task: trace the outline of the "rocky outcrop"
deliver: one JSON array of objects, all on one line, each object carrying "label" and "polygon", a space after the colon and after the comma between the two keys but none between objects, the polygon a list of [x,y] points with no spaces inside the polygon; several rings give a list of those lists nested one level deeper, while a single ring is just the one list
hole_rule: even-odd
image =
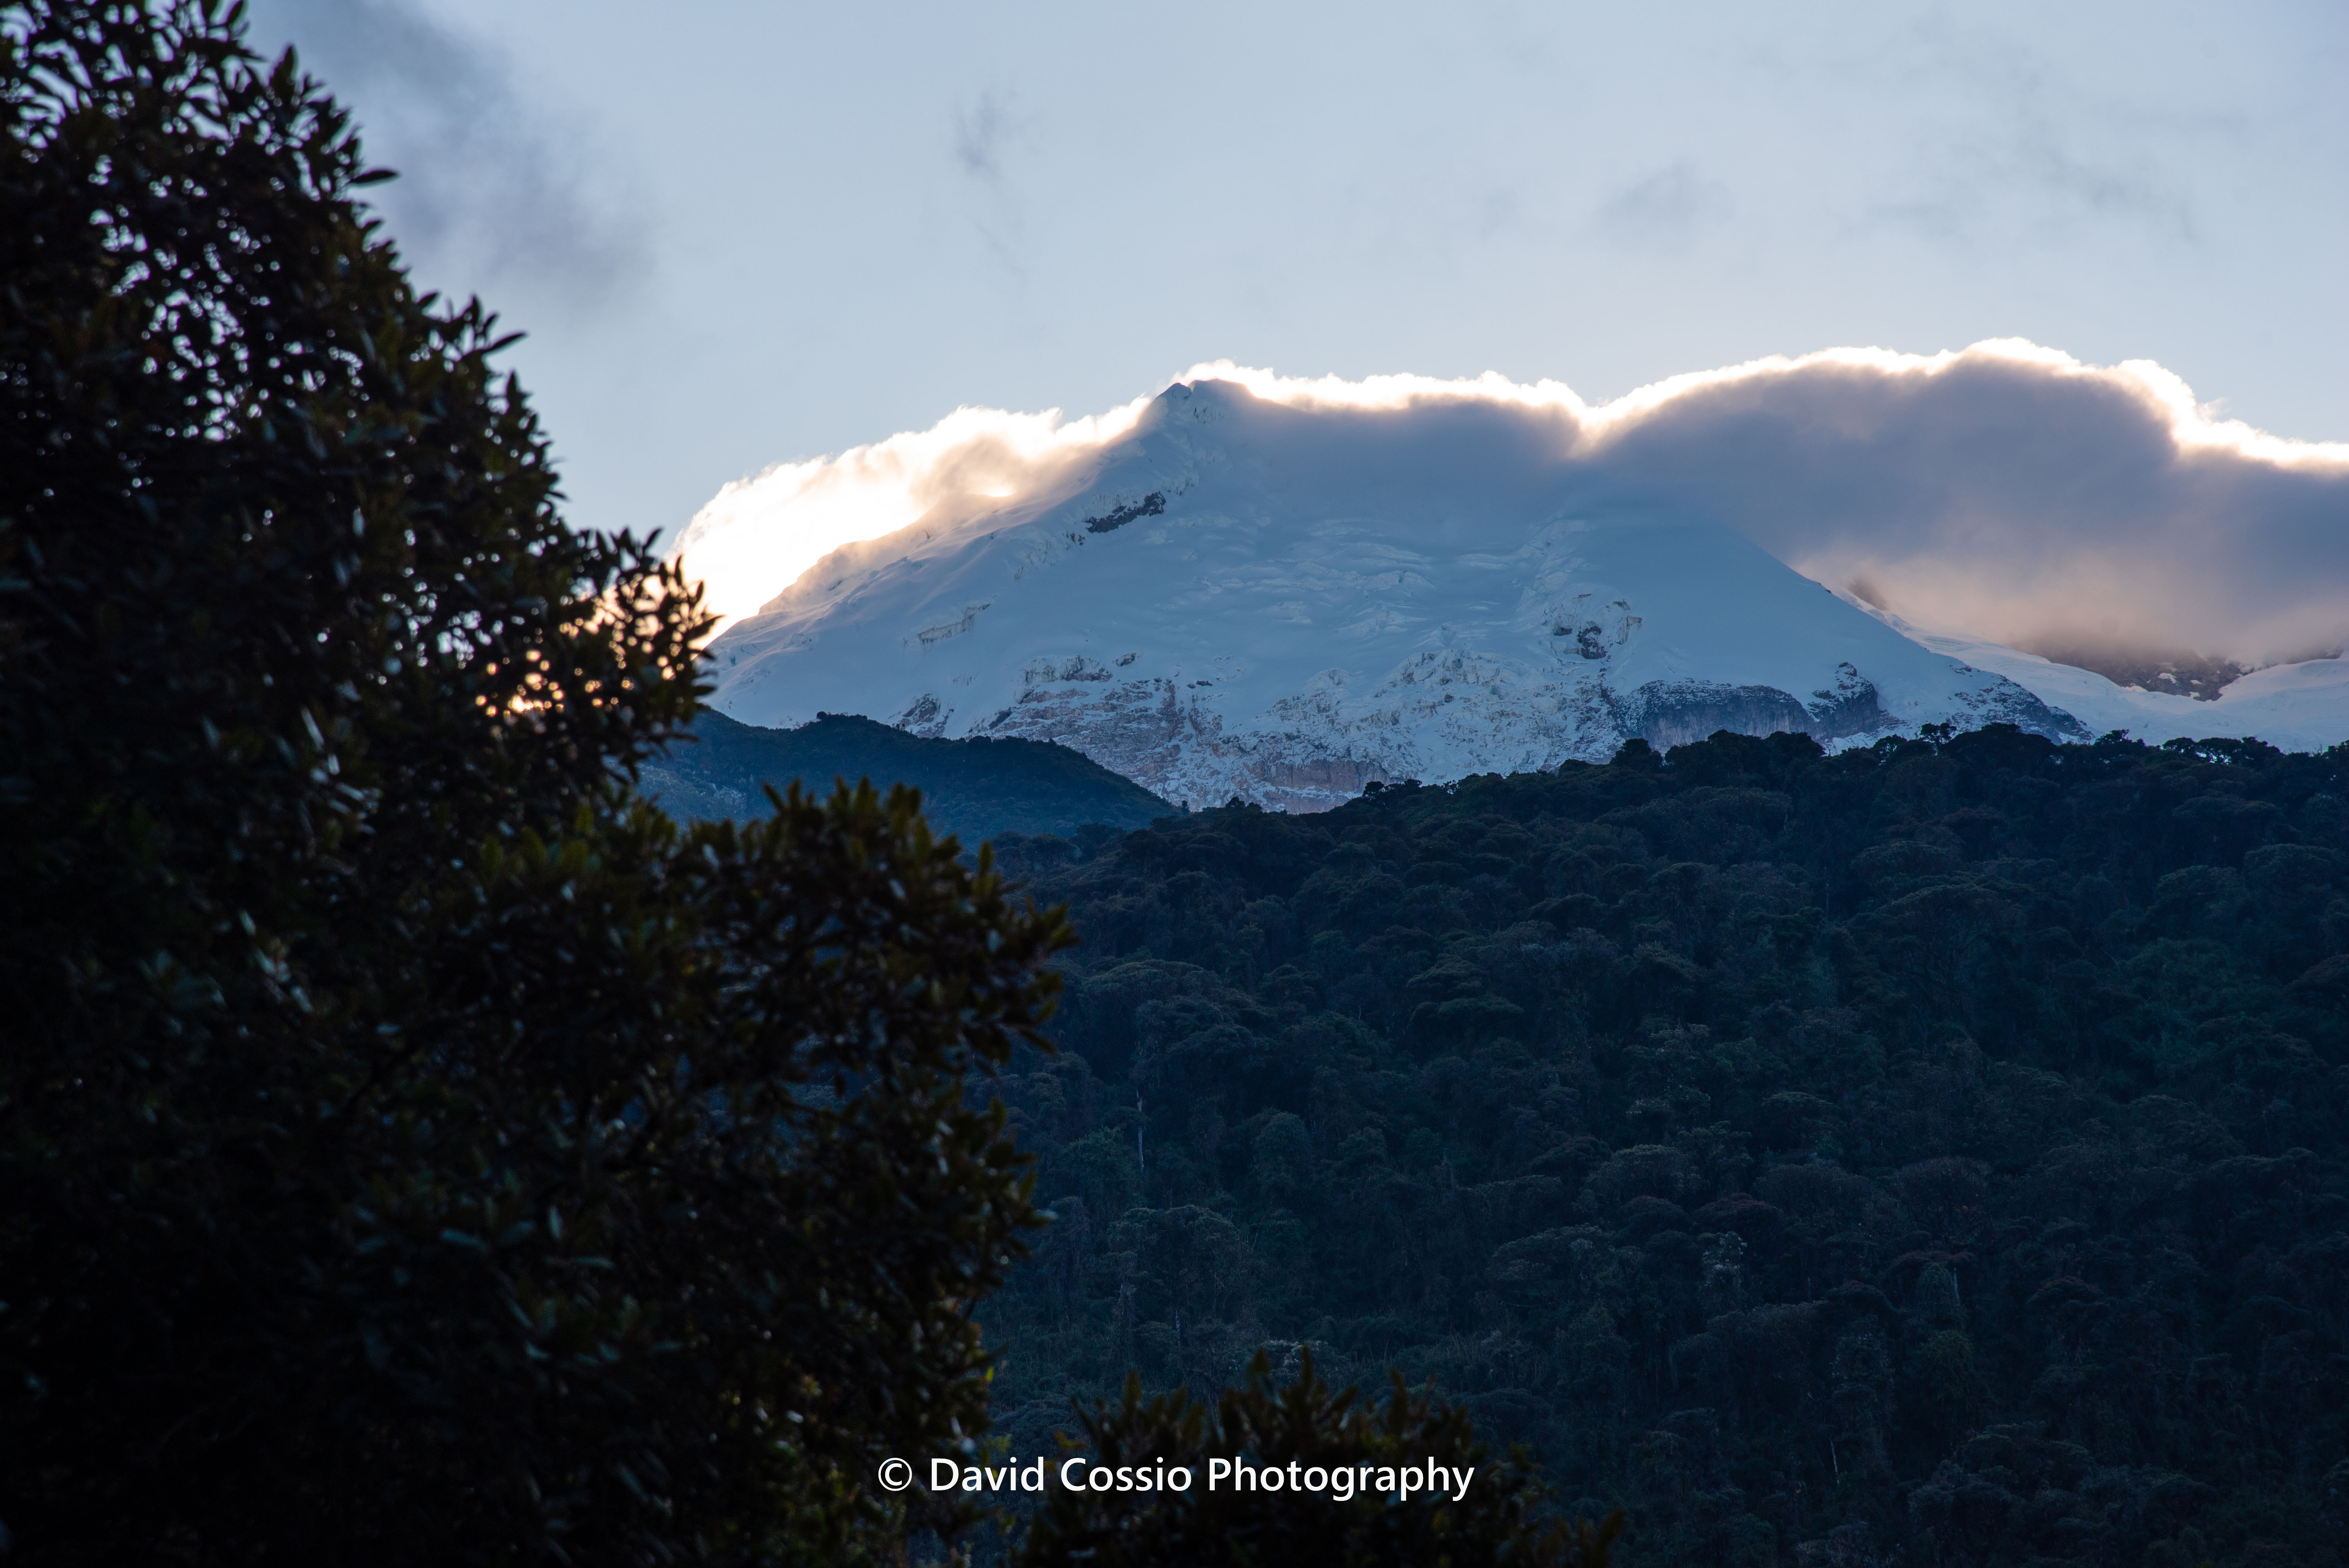
[{"label": "rocky outcrop", "polygon": [[[1952,701],[1962,716],[1959,727],[1973,728],[1994,723],[2011,724],[2028,733],[2037,734],[2060,741],[2085,741],[2093,738],[2088,728],[2069,713],[2050,705],[2017,683],[2003,676],[1994,676],[1986,687],[1954,694]],[[1958,665],[1961,674],[1978,675],[1971,665]]]},{"label": "rocky outcrop", "polygon": [[1615,702],[1616,721],[1625,737],[1638,736],[1660,750],[1701,740],[1720,730],[1755,735],[1809,730],[1813,719],[1804,706],[1784,691],[1763,686],[1732,686],[1713,681],[1651,681]]}]

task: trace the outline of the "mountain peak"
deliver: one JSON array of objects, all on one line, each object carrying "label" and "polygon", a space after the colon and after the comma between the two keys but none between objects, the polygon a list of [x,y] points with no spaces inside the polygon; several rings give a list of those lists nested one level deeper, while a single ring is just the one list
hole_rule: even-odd
[{"label": "mountain peak", "polygon": [[1756,734],[1801,729],[1835,747],[1936,723],[2007,722],[2062,739],[2087,731],[2011,680],[1931,651],[1795,573],[1723,524],[1669,505],[1598,490],[1568,467],[1553,427],[1489,402],[1414,411],[1272,403],[1236,383],[1205,380],[1171,387],[1061,492],[938,513],[898,532],[838,552],[711,646],[719,710],[760,725],[803,724],[816,710],[860,712],[924,736],[1015,736],[1065,744],[1172,800],[1241,800],[1293,810],[1327,809],[1376,779],[1440,779],[1606,759],[1633,736],[1667,747],[1723,728]]}]

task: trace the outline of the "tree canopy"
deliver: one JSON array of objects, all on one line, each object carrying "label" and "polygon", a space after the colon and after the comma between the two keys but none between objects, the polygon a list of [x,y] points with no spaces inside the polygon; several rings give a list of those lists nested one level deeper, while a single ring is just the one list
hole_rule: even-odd
[{"label": "tree canopy", "polygon": [[[1056,1489],[1042,1501],[1021,1543],[1019,1562],[1033,1568],[1091,1563],[1098,1568],[1209,1568],[1277,1563],[1299,1568],[1371,1568],[1392,1564],[1524,1564],[1537,1568],[1607,1568],[1609,1546],[1626,1522],[1619,1511],[1601,1525],[1569,1526],[1544,1510],[1545,1490],[1526,1467],[1476,1442],[1466,1409],[1392,1379],[1384,1404],[1365,1399],[1356,1387],[1334,1393],[1316,1376],[1309,1349],[1278,1377],[1262,1350],[1251,1359],[1239,1384],[1207,1402],[1185,1390],[1145,1399],[1139,1376],[1131,1373],[1116,1406],[1099,1405],[1081,1420],[1092,1463],[1102,1468],[1185,1466],[1195,1479],[1182,1488],[1160,1488],[1143,1499],[1079,1488]],[[1268,1484],[1237,1484],[1233,1470],[1285,1470]]]},{"label": "tree canopy", "polygon": [[2310,757],[2244,740],[2062,746],[1996,727],[1826,756],[1807,738],[1736,736],[1543,774],[1384,789],[1318,817],[1224,807],[1099,843],[999,839],[1002,862],[1069,908],[1086,942],[1069,955],[1054,1057],[1018,1051],[999,1091],[1060,1222],[981,1315],[1004,1360],[995,1420],[1022,1452],[1078,1398],[1112,1399],[1131,1367],[1145,1391],[1220,1386],[1259,1345],[1312,1357],[1333,1385],[1378,1380],[1389,1367],[1465,1408],[1487,1441],[1523,1444],[1577,1515],[1629,1510],[1619,1561],[1720,1564],[2329,1563],[2349,1539],[2349,746]]},{"label": "tree canopy", "polygon": [[370,172],[345,113],[287,57],[258,62],[222,0],[34,1],[0,15],[0,1516],[17,1562],[847,1561],[873,1541],[874,1457],[966,1444],[984,1422],[985,1364],[969,1308],[1002,1274],[1032,1213],[1019,1161],[964,1079],[1038,1035],[1054,985],[1037,966],[1066,934],[927,830],[911,793],[790,797],[760,824],[678,829],[635,795],[633,775],[697,710],[694,646],[709,616],[648,542],[565,528],[544,438],[483,308],[418,295],[359,200]]}]

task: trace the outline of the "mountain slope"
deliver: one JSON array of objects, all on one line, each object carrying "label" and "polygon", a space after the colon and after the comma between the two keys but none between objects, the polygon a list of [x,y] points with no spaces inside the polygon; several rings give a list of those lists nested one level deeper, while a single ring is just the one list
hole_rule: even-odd
[{"label": "mountain slope", "polygon": [[2349,738],[2349,657],[2316,659],[2253,670],[2227,683],[2211,700],[2116,684],[2099,673],[2052,661],[1976,637],[1920,629],[1888,613],[1870,612],[1928,648],[2003,675],[2071,714],[2099,735],[2121,728],[2146,741],[2219,736],[2257,738],[2285,750],[2319,751]]},{"label": "mountain slope", "polygon": [[923,790],[925,812],[936,831],[956,833],[970,845],[1003,833],[1073,835],[1082,825],[1098,823],[1120,830],[1139,829],[1175,809],[1125,779],[1064,748],[1017,739],[930,740],[860,717],[826,713],[798,729],[776,730],[740,724],[719,713],[705,713],[696,723],[694,743],[678,746],[644,769],[645,791],[673,815],[685,818],[751,820],[771,814],[762,791],[770,782],[780,790],[796,779],[817,791],[829,791],[835,779],[869,779],[883,788],[901,780]]},{"label": "mountain slope", "polygon": [[940,510],[908,530],[840,550],[711,645],[718,709],[761,724],[803,723],[818,708],[859,712],[925,736],[1015,736],[1061,742],[1171,799],[1321,810],[1354,796],[1371,779],[1444,779],[1604,759],[1633,735],[1667,747],[1713,732],[1803,730],[1833,746],[1937,724],[2010,723],[2054,738],[2085,738],[2085,727],[2011,680],[1928,649],[1791,571],[1723,525],[1593,484],[1533,427],[1486,406],[1385,410],[1288,407],[1224,382],[1171,387],[1090,472],[1049,493]]}]

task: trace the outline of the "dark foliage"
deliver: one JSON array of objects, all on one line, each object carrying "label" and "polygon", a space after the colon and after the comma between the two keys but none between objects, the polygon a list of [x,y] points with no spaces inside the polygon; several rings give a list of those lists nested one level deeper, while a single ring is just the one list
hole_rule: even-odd
[{"label": "dark foliage", "polygon": [[690,734],[643,767],[643,791],[678,819],[755,820],[768,813],[765,787],[784,788],[796,779],[820,789],[837,780],[896,780],[922,790],[926,816],[937,832],[952,832],[970,846],[1006,833],[1055,837],[1081,843],[1143,826],[1176,809],[1141,787],[1063,746],[1016,738],[929,739],[864,717],[824,714],[812,724],[782,730],[744,725],[712,711],[696,717]]},{"label": "dark foliage", "polygon": [[[1333,1395],[1315,1374],[1309,1353],[1281,1387],[1261,1352],[1247,1367],[1244,1387],[1225,1390],[1212,1408],[1183,1392],[1145,1401],[1138,1377],[1130,1377],[1118,1406],[1095,1408],[1082,1422],[1088,1452],[1101,1467],[1185,1467],[1197,1478],[1183,1490],[1164,1489],[1144,1497],[1055,1488],[1030,1527],[1019,1561],[1034,1568],[1085,1563],[1102,1568],[1205,1568],[1277,1563],[1293,1568],[1384,1568],[1395,1564],[1549,1564],[1602,1568],[1621,1518],[1577,1531],[1537,1511],[1543,1490],[1514,1460],[1497,1460],[1475,1441],[1465,1411],[1394,1385],[1382,1410],[1348,1391]],[[1471,1475],[1464,1484],[1396,1501],[1359,1488],[1386,1484],[1413,1467]],[[1210,1465],[1216,1460],[1286,1471],[1278,1491],[1207,1485]],[[1334,1470],[1355,1474],[1333,1491],[1326,1478]]]},{"label": "dark foliage", "polygon": [[708,618],[642,542],[576,535],[559,522],[544,443],[519,390],[492,377],[491,319],[414,295],[352,194],[367,177],[342,113],[286,62],[259,70],[216,0],[8,5],[0,26],[0,1511],[12,1563],[845,1561],[888,1519],[864,1484],[877,1454],[964,1444],[984,1418],[984,1367],[968,1305],[1001,1276],[1031,1207],[996,1115],[964,1106],[966,1071],[999,1063],[1045,1016],[1058,923],[1009,906],[984,855],[972,873],[901,793],[781,801],[766,822],[680,830],[634,795],[627,777],[695,712],[691,646]]},{"label": "dark foliage", "polygon": [[2291,757],[2255,742],[2054,744],[2000,727],[1826,757],[1806,738],[1722,736],[1660,756],[1635,742],[1614,765],[1380,791],[1319,818],[1226,808],[1134,833],[1080,862],[1062,848],[1011,845],[1014,868],[1079,924],[1054,1059],[1021,1056],[1001,1088],[1022,1146],[1039,1152],[1059,1222],[983,1315],[1005,1355],[995,1414],[1017,1442],[1138,1367],[1150,1387],[1223,1386],[1259,1344],[1309,1347],[1338,1385],[1396,1369],[1464,1406],[1488,1441],[1528,1443],[1578,1515],[1630,1508],[1625,1561],[1709,1563],[2333,1563],[2343,1544],[2349,1425],[2349,750]]}]

